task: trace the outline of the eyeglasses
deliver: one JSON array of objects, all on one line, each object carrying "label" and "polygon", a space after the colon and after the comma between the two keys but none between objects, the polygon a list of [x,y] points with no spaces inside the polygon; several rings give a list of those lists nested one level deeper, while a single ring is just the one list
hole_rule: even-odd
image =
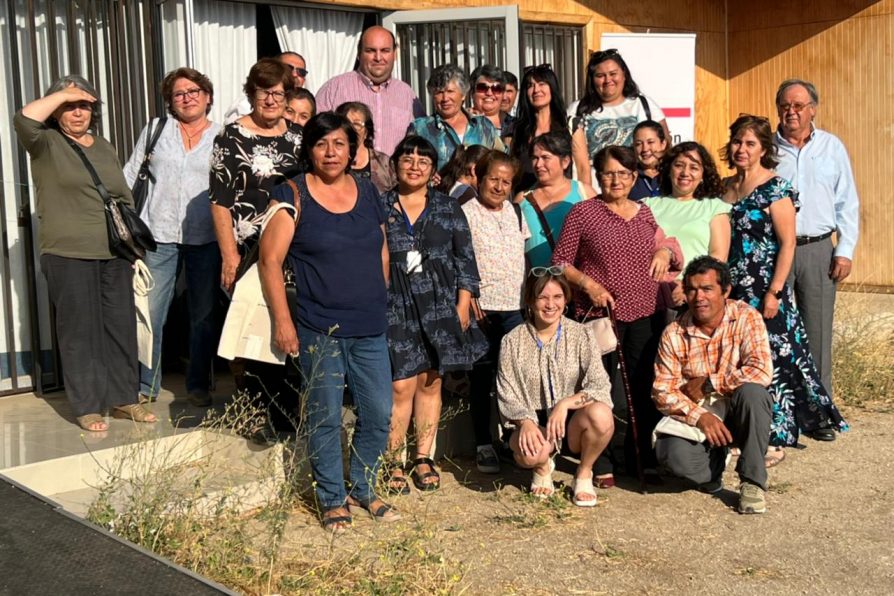
[{"label": "eyeglasses", "polygon": [[298,75],[302,77],[306,77],[309,71],[305,68],[296,67],[294,66],[290,66],[291,70],[293,73],[297,73]]},{"label": "eyeglasses", "polygon": [[172,98],[174,101],[181,102],[185,102],[187,98],[192,99],[196,99],[203,90],[195,86],[195,88],[191,88],[181,92],[173,93]]},{"label": "eyeglasses", "polygon": [[564,267],[558,266],[550,266],[548,267],[539,266],[531,268],[529,274],[539,278],[548,275],[555,277],[560,276],[564,274]]},{"label": "eyeglasses", "polygon": [[782,112],[795,111],[793,112],[800,113],[808,107],[812,105],[812,102],[806,103],[793,103],[779,104],[778,107]]},{"label": "eyeglasses", "polygon": [[504,93],[505,87],[502,83],[490,83],[480,82],[475,85],[475,90],[477,93],[486,94],[490,90],[494,94]]},{"label": "eyeglasses", "polygon": [[259,89],[255,91],[255,96],[259,101],[264,101],[269,98],[273,98],[276,103],[281,103],[285,100],[286,96],[286,92],[277,90],[274,91]]},{"label": "eyeglasses", "polygon": [[403,156],[397,160],[398,166],[407,169],[414,167],[414,166],[420,169],[428,169],[433,167],[433,163],[430,159],[422,157],[418,158],[414,158],[410,156]]},{"label": "eyeglasses", "polygon": [[600,178],[606,180],[620,180],[624,181],[628,180],[632,177],[633,173],[631,171],[623,170],[607,172],[600,172],[599,175]]}]

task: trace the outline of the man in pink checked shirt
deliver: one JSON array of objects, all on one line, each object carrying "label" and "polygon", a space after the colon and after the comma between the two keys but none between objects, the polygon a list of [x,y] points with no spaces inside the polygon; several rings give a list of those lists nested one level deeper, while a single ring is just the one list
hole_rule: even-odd
[{"label": "man in pink checked shirt", "polygon": [[772,380],[773,368],[767,331],[760,313],[744,302],[728,299],[731,286],[730,274],[726,264],[707,255],[691,260],[684,273],[684,292],[690,310],[663,331],[656,361],[652,397],[659,411],[666,416],[655,428],[655,449],[660,466],[674,475],[691,481],[706,493],[720,492],[729,447],[738,446],[740,453],[736,469],[741,481],[739,513],[766,513],[767,470],[763,459],[769,442],[772,400],[767,388]]},{"label": "man in pink checked shirt", "polygon": [[333,110],[344,102],[357,101],[365,103],[370,109],[375,129],[375,149],[390,156],[399,142],[403,139],[408,126],[415,118],[425,116],[425,112],[413,89],[402,81],[392,78],[397,46],[394,36],[389,30],[379,26],[373,26],[364,31],[358,45],[358,63],[357,70],[333,77],[320,88],[316,97],[319,112]]}]

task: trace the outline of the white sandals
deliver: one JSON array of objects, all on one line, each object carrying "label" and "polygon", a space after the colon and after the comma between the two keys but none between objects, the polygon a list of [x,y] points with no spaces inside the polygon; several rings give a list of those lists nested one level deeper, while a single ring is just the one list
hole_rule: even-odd
[{"label": "white sandals", "polygon": [[[548,459],[549,472],[545,475],[541,475],[534,471],[530,487],[531,494],[536,497],[542,499],[546,499],[552,496],[555,490],[552,478],[552,474],[555,469],[555,464],[552,458]],[[541,492],[535,492],[535,489],[546,489]]]},{"label": "white sandals", "polygon": [[[573,504],[579,507],[594,507],[597,503],[597,497],[592,477],[586,478],[579,478],[575,477],[573,483]],[[579,499],[583,495],[593,496],[591,499]]]}]

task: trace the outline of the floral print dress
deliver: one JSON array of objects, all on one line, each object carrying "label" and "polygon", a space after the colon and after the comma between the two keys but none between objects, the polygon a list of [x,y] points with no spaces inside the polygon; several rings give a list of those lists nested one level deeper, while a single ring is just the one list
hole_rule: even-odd
[{"label": "floral print dress", "polygon": [[[837,409],[823,386],[808,348],[806,332],[794,302],[792,289],[786,283],[776,316],[765,321],[769,336],[774,368],[773,380],[769,390],[774,399],[771,428],[770,444],[776,446],[792,446],[797,444],[800,431],[808,432],[827,427],[842,431],[847,430],[847,424]],[[762,300],[771,282],[779,249],[779,245],[768,208],[775,201],[791,198],[796,208],[800,206],[792,186],[787,180],[777,176],[755,188],[752,193],[738,201],[731,209],[732,237],[729,261],[733,281],[732,298],[739,299],[760,310]]]},{"label": "floral print dress", "polygon": [[235,238],[240,251],[244,254],[246,247],[255,243],[261,220],[269,202],[273,187],[298,173],[298,155],[302,140],[302,129],[296,125],[291,125],[284,134],[271,137],[255,135],[237,121],[223,128],[215,139],[211,159],[209,196],[212,203],[228,208],[232,214]]},{"label": "floral print dress", "polygon": [[[479,292],[479,276],[469,226],[457,200],[430,189],[425,210],[413,224],[411,233],[399,207],[397,191],[393,189],[383,196],[386,219],[386,231],[390,256],[390,284],[388,296],[388,340],[394,380],[409,378],[427,370],[434,369],[441,373],[458,370],[470,370],[474,362],[487,352],[489,343],[472,316],[470,328],[464,332],[461,327],[456,307],[459,289],[467,290],[475,297]],[[407,273],[407,254],[415,249],[422,255],[421,272]]]}]

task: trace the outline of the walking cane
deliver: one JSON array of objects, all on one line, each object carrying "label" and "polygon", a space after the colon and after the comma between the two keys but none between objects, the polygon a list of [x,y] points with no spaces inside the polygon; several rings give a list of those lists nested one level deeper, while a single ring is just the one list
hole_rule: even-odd
[{"label": "walking cane", "polygon": [[632,432],[637,470],[637,474],[640,482],[640,490],[642,494],[647,494],[647,490],[640,452],[637,426],[634,406],[623,351],[623,347],[621,341],[621,337],[614,312],[610,305],[606,305],[606,309],[612,326],[613,331],[617,339],[617,348],[621,377],[626,399],[628,416],[628,425]]}]

